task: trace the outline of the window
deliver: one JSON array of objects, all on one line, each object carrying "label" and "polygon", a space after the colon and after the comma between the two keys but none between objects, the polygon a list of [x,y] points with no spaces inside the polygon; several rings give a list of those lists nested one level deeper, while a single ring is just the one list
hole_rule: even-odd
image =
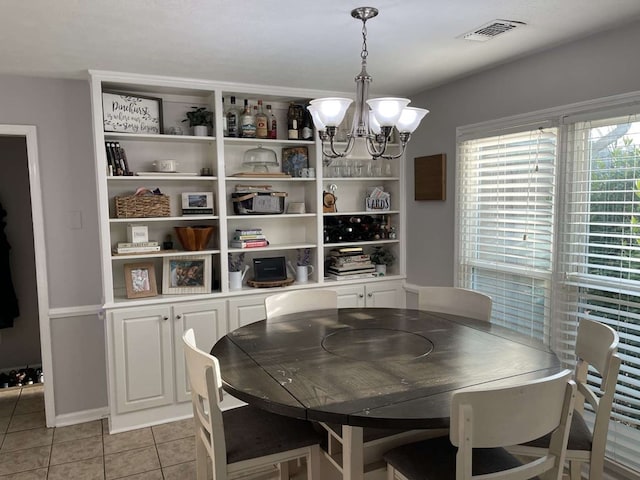
[{"label": "window", "polygon": [[[475,289],[492,296],[494,303],[492,321],[546,342],[569,367],[573,367],[576,327],[581,318],[589,318],[611,325],[620,335],[619,353],[623,361],[617,387],[608,442],[608,457],[637,470],[640,468],[636,445],[640,444],[640,115],[620,116],[592,110],[587,113],[553,111],[543,129],[533,125],[515,130],[505,124],[505,133],[493,131],[483,134],[479,128],[471,134],[462,133],[458,146],[457,182],[458,286]],[[549,127],[555,121],[557,128]]]},{"label": "window", "polygon": [[552,247],[554,216],[556,145],[556,129],[549,128],[465,141],[459,147],[457,205],[459,240],[459,286],[481,291],[491,296],[493,300],[492,322],[505,326],[539,339],[548,341],[548,319],[551,299]]}]

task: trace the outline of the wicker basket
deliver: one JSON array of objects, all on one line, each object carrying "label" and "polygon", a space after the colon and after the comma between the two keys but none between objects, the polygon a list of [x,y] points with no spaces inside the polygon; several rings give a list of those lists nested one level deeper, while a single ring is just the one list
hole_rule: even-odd
[{"label": "wicker basket", "polygon": [[133,195],[129,196],[115,196],[115,202],[116,218],[133,218],[156,217],[166,217],[170,216],[170,203],[168,195]]}]

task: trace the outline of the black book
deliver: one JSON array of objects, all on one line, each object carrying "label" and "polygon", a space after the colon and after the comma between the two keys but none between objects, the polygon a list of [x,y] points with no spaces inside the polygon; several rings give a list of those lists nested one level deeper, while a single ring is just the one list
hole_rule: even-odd
[{"label": "black book", "polygon": [[105,147],[107,159],[107,165],[109,169],[109,175],[113,176],[114,175],[116,174],[116,166],[113,152],[111,146],[111,142],[105,142]]}]

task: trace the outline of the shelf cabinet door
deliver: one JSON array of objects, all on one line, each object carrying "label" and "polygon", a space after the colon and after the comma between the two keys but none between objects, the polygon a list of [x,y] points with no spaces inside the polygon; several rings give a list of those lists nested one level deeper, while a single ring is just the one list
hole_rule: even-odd
[{"label": "shelf cabinet door", "polygon": [[174,381],[172,360],[173,356],[171,335],[170,308],[165,306],[138,308],[112,312],[111,317],[113,335],[116,408],[118,413],[123,413],[166,405],[173,403],[173,389]]},{"label": "shelf cabinet door", "polygon": [[338,308],[357,308],[365,306],[365,297],[364,292],[365,290],[363,285],[350,285],[346,286],[331,288],[338,293]]},{"label": "shelf cabinet door", "polygon": [[226,312],[226,302],[222,300],[180,304],[173,307],[174,342],[175,350],[176,398],[178,402],[190,401],[191,396],[184,354],[182,336],[185,331],[191,328],[194,330],[197,348],[209,353],[216,341],[227,333]]},{"label": "shelf cabinet door", "polygon": [[402,297],[402,286],[400,282],[381,282],[366,285],[366,298],[365,303],[367,307],[390,308],[399,308],[403,306]]},{"label": "shelf cabinet door", "polygon": [[233,298],[228,300],[229,325],[229,330],[232,331],[236,329],[249,324],[266,318],[266,311],[264,305],[264,299],[269,295],[251,295],[251,296],[239,298]]}]

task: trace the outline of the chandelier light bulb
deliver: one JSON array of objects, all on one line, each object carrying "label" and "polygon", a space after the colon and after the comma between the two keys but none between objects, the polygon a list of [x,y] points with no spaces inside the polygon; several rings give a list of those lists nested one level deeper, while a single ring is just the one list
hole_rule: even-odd
[{"label": "chandelier light bulb", "polygon": [[377,121],[381,127],[393,127],[400,117],[404,108],[410,103],[410,100],[405,98],[378,98],[374,99],[371,99],[366,102],[371,108]]},{"label": "chandelier light bulb", "polygon": [[412,133],[416,130],[419,125],[421,121],[430,111],[425,109],[420,108],[410,107],[405,107],[402,111],[400,117],[396,123],[396,127],[400,133]]},{"label": "chandelier light bulb", "polygon": [[325,98],[313,100],[309,103],[313,106],[316,107],[319,121],[327,127],[338,127],[344,118],[347,110],[353,100],[346,98],[331,97],[329,98]]}]

